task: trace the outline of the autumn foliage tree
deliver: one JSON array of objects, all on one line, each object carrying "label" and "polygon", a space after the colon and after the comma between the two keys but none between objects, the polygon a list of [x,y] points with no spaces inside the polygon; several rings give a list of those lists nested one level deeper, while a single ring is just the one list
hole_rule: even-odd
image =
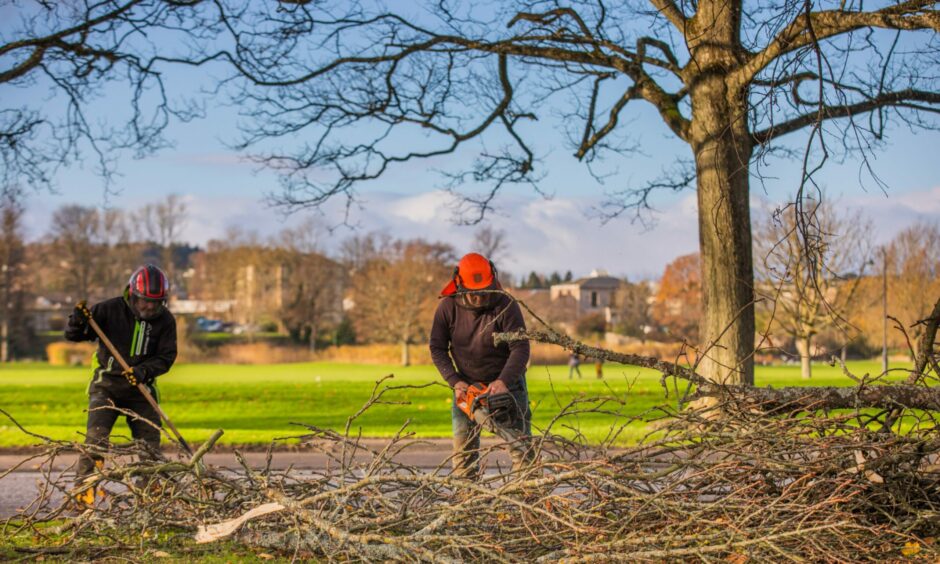
[{"label": "autumn foliage tree", "polygon": [[[919,222],[905,228],[873,256],[873,263],[868,270],[869,276],[862,280],[860,290],[859,308],[853,312],[852,321],[861,330],[869,347],[873,349],[881,349],[885,322],[888,326],[887,341],[889,348],[906,352],[909,346],[908,339],[913,343],[919,339],[924,328],[922,321],[926,318],[940,295],[940,229],[936,223]],[[885,319],[885,313],[893,319]]]},{"label": "autumn foliage tree", "polygon": [[340,264],[322,253],[318,241],[316,226],[308,221],[295,228],[282,231],[275,247],[278,263],[282,296],[277,315],[283,325],[295,337],[306,340],[311,351],[315,350],[320,333],[326,328],[337,325],[341,322],[343,292],[346,285],[346,273]]},{"label": "autumn foliage tree", "polygon": [[358,338],[367,342],[398,343],[402,348],[402,365],[410,365],[410,345],[427,341],[440,291],[451,277],[456,260],[454,251],[449,245],[418,240],[389,240],[382,242],[351,276],[351,295],[353,306],[349,313]]},{"label": "autumn foliage tree", "polygon": [[122,290],[129,276],[141,258],[142,246],[131,240],[124,212],[117,209],[100,210],[94,207],[75,205],[63,205],[53,212],[49,235],[50,251],[55,257],[54,268],[56,272],[55,288],[66,293],[72,300],[87,299],[97,300]]},{"label": "autumn foliage tree", "polygon": [[0,195],[0,362],[8,362],[14,357],[18,349],[17,344],[21,344],[29,338],[25,315],[26,297],[29,291],[27,272],[28,267],[25,247],[23,218],[24,208],[15,191]]},{"label": "autumn foliage tree", "polygon": [[915,341],[919,338],[923,329],[923,324],[919,323],[929,315],[932,306],[940,297],[940,224],[920,222],[905,229],[894,238],[886,250],[888,273],[888,298],[889,314],[897,319]]},{"label": "autumn foliage tree", "polygon": [[755,239],[758,291],[767,320],[766,332],[781,333],[794,341],[801,363],[802,378],[809,379],[812,373],[811,360],[815,354],[815,339],[823,331],[832,327],[847,336],[841,341],[846,342],[850,331],[855,332],[849,320],[858,303],[860,282],[871,257],[872,222],[858,210],[842,210],[832,203],[808,200],[813,206],[806,209],[807,218],[818,223],[818,229],[812,230],[813,238],[806,240],[807,231],[800,228],[797,217],[789,213],[767,213],[755,223]]},{"label": "autumn foliage tree", "polygon": [[252,327],[265,322],[274,322],[283,297],[282,288],[281,263],[276,252],[256,235],[234,227],[229,229],[224,238],[209,241],[204,249],[193,257],[193,275],[188,282],[191,298],[205,301],[232,300],[235,304],[233,321]]},{"label": "autumn foliage tree", "polygon": [[699,254],[694,253],[678,257],[666,266],[655,296],[651,314],[654,321],[672,337],[684,340],[692,344],[698,344],[700,335],[699,328],[702,316],[702,286],[700,260]]},{"label": "autumn foliage tree", "polygon": [[615,330],[630,337],[644,338],[651,322],[650,302],[651,294],[649,285],[645,283],[634,283],[624,280],[616,292],[615,305],[617,322]]}]

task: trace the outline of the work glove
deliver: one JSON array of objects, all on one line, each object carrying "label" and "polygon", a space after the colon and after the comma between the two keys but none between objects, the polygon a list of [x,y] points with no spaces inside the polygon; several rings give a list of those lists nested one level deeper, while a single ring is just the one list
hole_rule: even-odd
[{"label": "work glove", "polygon": [[136,386],[139,384],[147,385],[153,382],[153,378],[143,373],[136,373],[134,367],[129,367],[121,372],[122,374],[132,386]]},{"label": "work glove", "polygon": [[122,371],[122,374],[132,386],[137,386],[138,380],[133,367],[129,367]]},{"label": "work glove", "polygon": [[72,327],[83,328],[88,325],[88,321],[91,317],[91,313],[87,305],[86,301],[82,300],[75,305],[72,313],[69,318],[69,323]]},{"label": "work glove", "polygon": [[89,309],[85,300],[80,300],[75,306],[74,310],[77,316],[86,321],[91,318],[92,315]]}]

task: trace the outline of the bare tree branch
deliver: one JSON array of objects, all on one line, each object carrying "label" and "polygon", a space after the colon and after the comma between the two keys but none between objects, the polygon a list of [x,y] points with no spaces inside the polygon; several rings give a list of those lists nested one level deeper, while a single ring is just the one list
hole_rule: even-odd
[{"label": "bare tree branch", "polygon": [[731,84],[743,86],[753,79],[759,72],[776,59],[790,52],[828,38],[866,27],[907,30],[930,29],[940,32],[940,14],[932,9],[937,3],[933,0],[911,0],[869,12],[836,11],[811,12],[808,19],[806,12],[799,12],[791,23],[782,30],[763,50],[749,55],[748,61],[731,75]]},{"label": "bare tree branch", "polygon": [[[827,120],[843,118],[851,118],[874,110],[893,107],[910,109],[940,114],[940,93],[908,89],[895,92],[886,92],[880,93],[864,101],[848,105],[834,106],[819,102],[816,110],[781,123],[772,125],[763,130],[754,132],[752,137],[755,144],[762,145],[767,143],[776,138],[804,128],[811,124],[818,123],[820,119]],[[799,101],[803,104],[813,104],[814,102]]]}]

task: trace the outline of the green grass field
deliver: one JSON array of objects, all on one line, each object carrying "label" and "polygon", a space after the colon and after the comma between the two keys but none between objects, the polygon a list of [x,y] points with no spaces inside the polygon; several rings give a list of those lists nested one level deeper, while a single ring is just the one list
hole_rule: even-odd
[{"label": "green grass field", "polygon": [[[257,366],[193,364],[179,365],[159,380],[163,407],[189,442],[202,442],[217,428],[225,429],[222,444],[266,444],[274,438],[303,434],[303,428],[291,425],[292,421],[343,431],[349,416],[357,412],[369,397],[377,380],[393,373],[394,377],[385,383],[391,386],[442,383],[418,389],[394,390],[382,397],[384,401],[408,403],[375,405],[354,422],[350,431],[372,437],[392,436],[409,419],[409,430],[423,437],[446,437],[450,435],[450,395],[433,366],[360,365],[333,363],[308,363]],[[38,363],[0,366],[0,406],[31,432],[58,439],[80,441],[85,424],[86,387],[90,374],[89,368],[60,368]],[[583,380],[569,381],[566,366],[534,366],[527,375],[536,428],[544,428],[573,397],[609,396],[619,399],[623,404],[608,403],[605,407],[621,412],[621,422],[666,403],[675,406],[674,394],[667,398],[659,382],[659,374],[648,370],[609,364],[604,366],[604,380],[596,380],[592,365],[582,365]],[[814,379],[801,381],[798,366],[757,367],[757,384],[778,387],[790,385],[852,385],[838,367],[814,366]],[[568,417],[562,423],[593,441],[601,440],[618,420],[616,416],[594,413]],[[36,439],[22,433],[0,414],[0,447],[35,445]],[[646,433],[646,425],[638,421],[629,425],[620,440],[634,442]],[[878,362],[852,362],[848,368],[857,375],[880,372]],[[127,435],[127,429],[120,420],[114,432]]]}]

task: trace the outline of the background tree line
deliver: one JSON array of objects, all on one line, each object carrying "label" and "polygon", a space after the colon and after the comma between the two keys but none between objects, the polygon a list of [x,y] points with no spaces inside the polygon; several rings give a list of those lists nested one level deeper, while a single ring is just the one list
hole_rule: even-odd
[{"label": "background tree line", "polygon": [[[924,321],[940,293],[940,225],[923,221],[906,227],[883,246],[873,244],[874,221],[860,212],[840,208],[837,203],[807,200],[808,207],[800,212],[805,220],[818,224],[811,230],[800,229],[799,216],[786,209],[765,210],[755,218],[754,232],[756,336],[758,360],[777,356],[801,362],[803,378],[811,378],[811,361],[827,360],[832,355],[866,357],[907,352],[923,331]],[[664,271],[650,312],[656,331],[700,345],[701,285],[697,253],[677,258]]]},{"label": "background tree line", "polygon": [[[199,248],[180,239],[188,219],[184,200],[174,194],[131,211],[66,204],[53,212],[48,230],[34,241],[24,241],[22,199],[12,193],[3,201],[0,241],[0,353],[4,359],[25,355],[37,345],[29,314],[40,299],[67,305],[85,297],[94,302],[117,294],[136,265],[149,261],[164,268],[172,280],[174,299],[196,304],[251,335],[274,332],[313,350],[330,344],[393,343],[402,346],[402,362],[409,363],[409,347],[425,340],[439,292],[462,252],[443,242],[397,239],[382,233],[356,233],[329,251],[325,231],[310,220],[265,239],[232,227],[226,235]],[[857,212],[844,211],[831,203],[808,210],[824,236],[807,242],[786,210],[767,210],[754,221],[759,361],[771,356],[802,360],[804,377],[811,377],[811,360],[834,354],[875,357],[885,345],[892,351],[902,351],[919,336],[919,322],[940,292],[940,227],[925,222],[908,227],[887,244],[877,248],[871,243],[872,222]],[[607,331],[642,340],[683,341],[698,347],[702,311],[701,270],[697,253],[679,257],[667,265],[659,281],[621,281],[612,308],[612,322],[599,315],[578,316],[570,307],[546,299],[550,285],[574,282],[573,272],[543,274],[531,272],[513,284],[514,276],[504,270],[500,276],[507,288],[543,294],[544,298],[526,297],[542,318],[578,334],[601,338]],[[512,265],[505,233],[486,226],[477,230],[472,247]],[[821,259],[814,264],[803,256],[810,245]]]}]

